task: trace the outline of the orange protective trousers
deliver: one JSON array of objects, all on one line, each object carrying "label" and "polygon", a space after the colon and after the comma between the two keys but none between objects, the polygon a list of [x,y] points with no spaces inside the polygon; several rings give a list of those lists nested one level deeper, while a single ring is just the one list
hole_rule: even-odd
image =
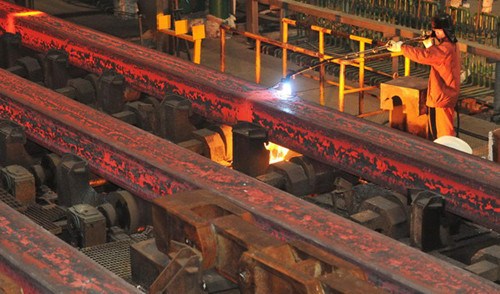
[{"label": "orange protective trousers", "polygon": [[428,115],[429,123],[428,121],[429,127],[429,133],[428,137],[433,140],[443,136],[454,136],[456,135],[453,123],[454,121],[454,108],[448,108],[450,107],[442,108],[430,108]]}]

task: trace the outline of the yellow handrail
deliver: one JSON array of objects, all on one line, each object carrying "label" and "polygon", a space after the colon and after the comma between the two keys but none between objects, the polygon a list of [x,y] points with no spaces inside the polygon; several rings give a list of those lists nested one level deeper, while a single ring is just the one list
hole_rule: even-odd
[{"label": "yellow handrail", "polygon": [[161,14],[157,14],[157,31],[161,33],[185,40],[194,43],[193,55],[193,62],[196,64],[200,64],[201,58],[201,43],[205,36],[205,27],[203,24],[199,25],[195,25],[191,27],[192,34],[190,36],[188,33],[189,29],[187,20],[178,20],[174,22],[174,29],[171,29],[171,15],[165,15]]},{"label": "yellow handrail", "polygon": [[[221,53],[220,66],[221,71],[225,72],[225,32],[228,31],[239,34],[256,41],[256,70],[255,79],[256,83],[260,83],[261,59],[261,44],[265,43],[282,48],[282,73],[283,77],[287,77],[287,55],[289,50],[295,52],[300,53],[317,58],[321,61],[329,60],[328,62],[336,63],[340,65],[339,83],[324,79],[325,69],[324,64],[320,64],[319,78],[308,75],[303,75],[319,80],[320,86],[320,104],[325,106],[324,95],[324,88],[325,84],[335,85],[339,87],[339,110],[344,112],[344,94],[359,93],[359,114],[363,113],[364,92],[370,90],[377,88],[376,86],[365,87],[364,82],[364,78],[366,70],[392,77],[392,74],[379,71],[365,65],[365,61],[372,58],[389,57],[396,57],[402,55],[401,53],[385,53],[372,56],[366,56],[362,52],[358,57],[350,59],[336,58],[324,53],[324,33],[331,34],[332,30],[316,26],[311,26],[311,29],[318,32],[319,36],[319,47],[317,52],[288,43],[288,33],[289,25],[297,25],[296,21],[284,18],[282,20],[282,28],[281,41],[264,37],[260,35],[248,32],[235,30],[223,24],[220,28]],[[345,68],[347,65],[359,68],[359,87],[357,88],[346,85],[345,80]],[[372,44],[373,40],[355,35],[350,35],[349,38],[360,43],[360,52],[365,51],[365,43]],[[409,68],[410,64],[407,58],[405,61],[405,75],[409,75]]]}]

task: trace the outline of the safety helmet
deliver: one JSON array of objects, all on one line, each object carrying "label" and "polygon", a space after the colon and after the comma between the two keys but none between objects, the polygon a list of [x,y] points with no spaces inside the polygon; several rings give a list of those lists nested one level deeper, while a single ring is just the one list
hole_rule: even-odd
[{"label": "safety helmet", "polygon": [[454,29],[453,21],[450,15],[445,13],[442,13],[437,15],[432,18],[432,28],[435,29],[442,29],[444,32],[446,36],[451,42],[456,43],[457,41],[455,34]]},{"label": "safety helmet", "polygon": [[473,151],[469,144],[467,143],[463,140],[459,138],[452,136],[442,136],[433,141],[439,144],[467,153],[472,155]]}]

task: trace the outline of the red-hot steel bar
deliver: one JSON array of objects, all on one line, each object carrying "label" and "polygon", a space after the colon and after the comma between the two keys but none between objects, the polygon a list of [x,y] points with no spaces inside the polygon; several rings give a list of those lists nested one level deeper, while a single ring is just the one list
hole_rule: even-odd
[{"label": "red-hot steel bar", "polygon": [[85,28],[70,23],[42,13],[34,13],[30,10],[5,2],[0,2],[0,26],[7,32],[20,34],[24,45],[37,51],[46,52],[50,49],[66,50],[72,64],[96,73],[101,73],[107,69],[113,69],[124,76],[128,82],[139,90],[160,98],[169,91],[190,99],[196,112],[210,119],[232,125],[238,121],[249,121],[269,130],[269,140],[321,161],[350,172],[375,183],[405,193],[410,189],[430,190],[446,197],[446,210],[500,232],[499,212],[500,178],[500,166],[492,163],[427,141],[419,138],[295,98],[280,100],[276,92],[219,72]]},{"label": "red-hot steel bar", "polygon": [[121,293],[125,294],[141,292],[120,278],[96,263],[79,251],[37,225],[24,216],[0,201],[0,271],[11,278],[23,289],[23,293]]},{"label": "red-hot steel bar", "polygon": [[[387,289],[406,292],[470,292],[493,293],[499,290],[498,286],[410,247],[368,229],[245,175],[227,168],[169,142],[40,86],[0,69],[0,118],[12,120],[24,127],[28,138],[59,154],[71,152],[88,161],[93,171],[141,197],[148,200],[181,191],[197,188],[210,190],[250,211],[261,227],[279,238],[290,239],[303,239],[359,266],[365,271],[371,282]],[[2,255],[21,254],[22,244],[2,247]],[[21,242],[36,247],[37,243],[31,245],[28,234],[24,239],[13,239],[12,243]],[[6,230],[1,239],[10,240],[10,234],[20,234],[14,230]],[[41,267],[50,272],[52,268],[35,262],[32,267]],[[46,258],[60,260],[60,256],[48,254]],[[50,239],[46,236],[39,239]]]}]

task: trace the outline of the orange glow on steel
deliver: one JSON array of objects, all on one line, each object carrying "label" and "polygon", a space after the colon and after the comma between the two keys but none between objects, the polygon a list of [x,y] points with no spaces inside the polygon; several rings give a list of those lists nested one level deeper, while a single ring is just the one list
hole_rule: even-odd
[{"label": "orange glow on steel", "polygon": [[269,163],[272,164],[278,162],[280,162],[284,160],[289,151],[290,150],[284,147],[283,147],[271,142],[267,143],[269,144],[265,144],[265,148],[270,151],[270,158]]},{"label": "orange glow on steel", "polygon": [[38,11],[28,11],[26,12],[12,13],[8,14],[7,21],[7,26],[6,31],[9,33],[15,33],[15,18],[20,17],[32,16],[36,16],[41,14],[44,12]]},{"label": "orange glow on steel", "polygon": [[96,187],[105,185],[107,182],[107,180],[105,179],[100,178],[98,179],[94,179],[89,181],[89,185],[92,187]]}]

